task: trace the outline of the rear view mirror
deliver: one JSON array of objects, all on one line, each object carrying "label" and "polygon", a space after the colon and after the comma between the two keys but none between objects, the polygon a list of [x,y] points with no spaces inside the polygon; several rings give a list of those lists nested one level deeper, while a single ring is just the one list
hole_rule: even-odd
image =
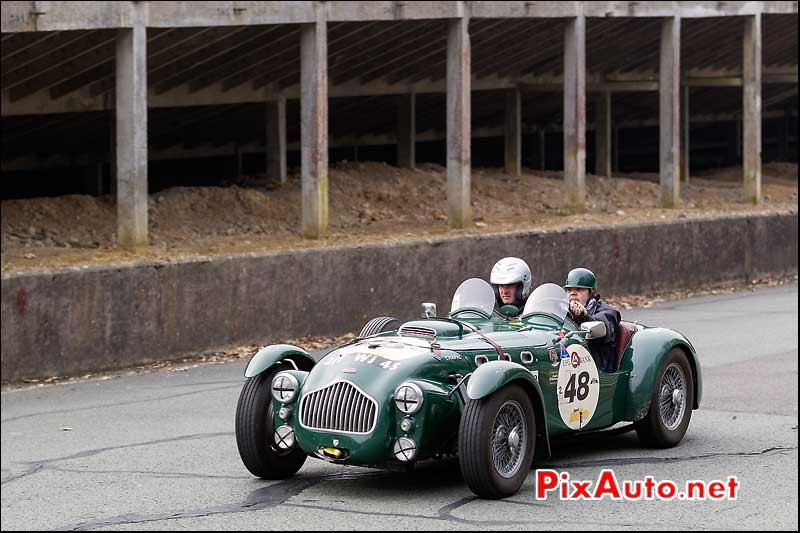
[{"label": "rear view mirror", "polygon": [[431,318],[436,317],[436,303],[422,303],[423,317],[426,318]]},{"label": "rear view mirror", "polygon": [[587,339],[593,339],[605,337],[607,332],[606,327],[604,323],[599,321],[588,321],[590,322],[585,322],[580,325],[581,330],[588,332],[585,338]]}]

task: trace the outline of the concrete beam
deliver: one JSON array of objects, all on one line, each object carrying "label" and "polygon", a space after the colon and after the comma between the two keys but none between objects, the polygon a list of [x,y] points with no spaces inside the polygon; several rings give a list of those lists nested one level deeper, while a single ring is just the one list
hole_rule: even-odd
[{"label": "concrete beam", "polygon": [[116,48],[116,152],[117,243],[122,246],[142,246],[148,244],[147,121],[147,94],[146,29],[143,23],[146,4],[140,2],[136,7],[137,23],[130,29],[118,29]]},{"label": "concrete beam", "polygon": [[314,23],[303,25],[301,32],[301,168],[302,194],[302,227],[304,236],[308,238],[321,238],[327,234],[328,218],[328,111],[327,24],[323,18]]},{"label": "concrete beam", "polygon": [[[797,14],[797,3],[789,1],[745,2],[611,2],[593,1],[557,2],[553,1],[533,2],[522,1],[490,2],[471,2],[472,18],[549,18],[572,17],[582,14],[588,17],[678,17],[682,18],[740,16],[762,13]],[[148,27],[199,27],[314,23],[316,3],[312,1],[277,2],[237,1],[203,2],[166,1],[150,3],[146,23]],[[2,32],[78,30],[131,27],[135,2],[96,2],[84,1],[70,2],[60,1],[50,2],[6,1],[3,5],[1,24]],[[328,20],[332,22],[350,21],[441,19],[460,17],[462,3],[457,1],[413,2],[379,1],[330,1]]]},{"label": "concrete beam", "polygon": [[585,82],[586,49],[585,44],[585,17],[581,15],[568,20],[565,25],[564,70],[564,182],[565,201],[568,208],[580,211],[585,208],[586,193],[585,180],[585,129],[586,125],[585,98],[586,87]]},{"label": "concrete beam", "polygon": [[521,140],[522,130],[521,107],[521,95],[519,89],[510,89],[506,91],[505,99],[504,142],[504,150],[505,172],[516,177],[520,175],[522,166],[521,161]]},{"label": "concrete beam", "polygon": [[595,124],[596,132],[596,154],[595,175],[602,176],[611,177],[612,173],[611,168],[611,163],[612,155],[611,151],[612,129],[611,93],[607,91],[602,93],[599,99]]},{"label": "concrete beam", "polygon": [[470,70],[471,50],[468,30],[469,17],[462,17],[448,21],[447,56],[447,172],[447,192],[449,225],[453,228],[465,228],[472,223],[471,203],[471,161],[470,157],[471,143],[471,79]]},{"label": "concrete beam", "polygon": [[690,161],[690,115],[689,100],[691,87],[684,85],[681,89],[680,114],[681,117],[680,122],[680,169],[681,181],[688,183],[690,179],[689,165]]},{"label": "concrete beam", "polygon": [[664,19],[662,23],[660,61],[659,119],[660,131],[660,207],[673,208],[680,206],[679,188],[680,184],[680,112],[680,18],[672,17]]},{"label": "concrete beam", "polygon": [[414,92],[397,96],[397,166],[404,168],[415,168],[416,154],[415,156],[416,138],[416,96]]},{"label": "concrete beam", "polygon": [[745,18],[745,24],[743,40],[743,164],[744,198],[746,202],[757,204],[761,201],[761,73],[762,48],[761,15],[757,14]]},{"label": "concrete beam", "polygon": [[273,178],[278,178],[282,184],[287,181],[287,165],[286,160],[287,148],[286,125],[286,98],[281,98],[274,102],[265,102],[265,137],[266,175]]}]

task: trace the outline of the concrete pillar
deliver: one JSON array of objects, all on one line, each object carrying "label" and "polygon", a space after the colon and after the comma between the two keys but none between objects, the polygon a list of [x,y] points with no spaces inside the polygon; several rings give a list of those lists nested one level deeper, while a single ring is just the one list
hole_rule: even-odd
[{"label": "concrete pillar", "polygon": [[116,125],[117,211],[117,241],[120,246],[143,246],[148,244],[147,123],[147,79],[145,14],[146,2],[134,3],[133,28],[117,29],[115,78],[116,108]]},{"label": "concrete pillar", "polygon": [[599,99],[596,120],[596,154],[595,174],[599,176],[611,177],[612,173],[611,168],[611,158],[612,160],[611,147],[612,134],[611,125],[611,91],[604,91]]},{"label": "concrete pillar", "polygon": [[762,45],[761,32],[761,14],[745,16],[743,52],[743,162],[744,197],[745,202],[757,204],[761,202],[761,145],[762,141],[761,128],[761,49]]},{"label": "concrete pillar", "polygon": [[397,163],[398,167],[415,169],[415,149],[416,135],[415,112],[415,92],[410,93],[397,96],[397,107],[398,111],[397,122],[397,137],[398,141],[397,150]]},{"label": "concrete pillar", "polygon": [[567,207],[577,211],[585,210],[586,189],[585,184],[585,57],[585,16],[580,16],[567,20],[565,30],[564,63],[564,173],[565,202]]},{"label": "concrete pillar", "polygon": [[302,196],[302,224],[304,236],[308,238],[318,238],[326,236],[328,223],[328,105],[327,60],[327,29],[325,20],[319,20],[315,23],[303,24],[301,28],[301,164]]},{"label": "concrete pillar", "polygon": [[518,177],[521,173],[521,139],[522,131],[521,108],[521,97],[519,89],[510,89],[506,91],[504,135],[504,147],[505,173]]},{"label": "concrete pillar", "polygon": [[265,102],[265,134],[266,176],[273,178],[278,178],[282,184],[287,181],[287,170],[286,157],[287,153],[286,128],[286,100],[283,96],[277,100]]},{"label": "concrete pillar", "polygon": [[543,128],[537,131],[538,145],[538,152],[539,156],[538,161],[538,167],[541,171],[546,169],[546,132]]},{"label": "concrete pillar", "polygon": [[449,222],[450,226],[457,229],[469,226],[472,222],[471,203],[471,171],[470,148],[471,122],[470,66],[471,54],[468,30],[469,21],[468,16],[448,21],[447,55],[447,191]]},{"label": "concrete pillar", "polygon": [[680,153],[680,19],[676,17],[663,19],[661,36],[659,99],[660,153],[660,207],[675,208],[680,205],[679,187]]},{"label": "concrete pillar", "polygon": [[685,86],[681,88],[680,114],[681,118],[680,150],[681,180],[688,184],[690,177],[689,167],[690,155],[689,135],[690,127],[690,119],[689,100],[690,86]]}]

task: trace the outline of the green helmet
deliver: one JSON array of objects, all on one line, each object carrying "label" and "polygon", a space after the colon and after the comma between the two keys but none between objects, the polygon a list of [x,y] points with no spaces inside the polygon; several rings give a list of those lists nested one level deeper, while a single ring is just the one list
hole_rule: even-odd
[{"label": "green helmet", "polygon": [[591,271],[585,268],[575,268],[568,273],[563,286],[565,288],[585,288],[595,290],[596,288],[596,277]]}]

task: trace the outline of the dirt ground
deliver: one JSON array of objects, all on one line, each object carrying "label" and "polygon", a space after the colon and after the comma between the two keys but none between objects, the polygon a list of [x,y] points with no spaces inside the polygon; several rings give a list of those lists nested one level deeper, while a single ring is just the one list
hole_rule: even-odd
[{"label": "dirt ground", "polygon": [[587,175],[588,212],[580,214],[569,213],[562,205],[561,172],[526,170],[517,178],[496,169],[475,168],[472,172],[473,227],[453,232],[447,226],[446,168],[425,163],[413,171],[373,162],[347,162],[331,167],[329,174],[329,235],[321,240],[306,240],[301,237],[301,197],[299,169],[295,169],[284,186],[275,186],[256,176],[239,178],[226,187],[176,187],[149,195],[150,246],[133,250],[115,249],[115,207],[112,196],[94,197],[81,195],[2,201],[2,273],[49,267],[147,259],[172,260],[179,257],[334,245],[537,228],[565,228],[596,224],[613,224],[682,218],[699,218],[735,212],[798,212],[798,164],[773,163],[762,166],[763,204],[753,207],[742,202],[741,167],[726,168],[693,176],[689,184],[682,184],[680,209],[658,209],[658,174],[622,174],[609,179]]}]

